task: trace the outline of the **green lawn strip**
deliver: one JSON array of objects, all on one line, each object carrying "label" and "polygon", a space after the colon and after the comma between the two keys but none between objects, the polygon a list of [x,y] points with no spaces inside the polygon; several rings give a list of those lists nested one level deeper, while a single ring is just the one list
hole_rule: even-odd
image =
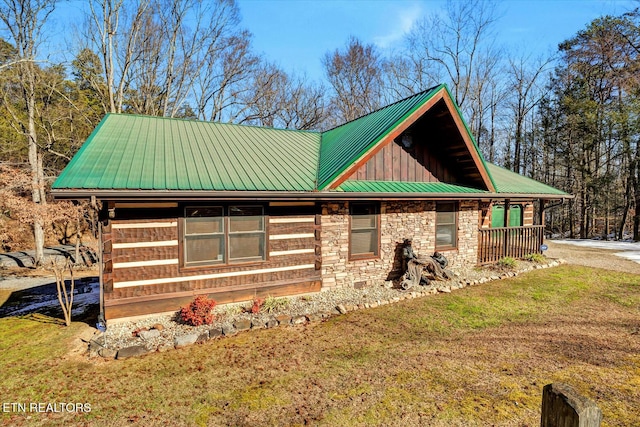
[{"label": "green lawn strip", "polygon": [[[640,360],[622,356],[609,363],[594,356],[580,358],[579,349],[564,349],[556,356],[555,342],[529,342],[529,325],[543,331],[547,321],[552,328],[562,328],[573,311],[596,307],[628,314],[639,312],[629,301],[638,301],[640,277],[577,267],[564,267],[540,270],[511,279],[350,314],[303,327],[256,331],[183,349],[121,361],[90,363],[64,357],[81,325],[68,328],[23,318],[0,320],[0,371],[9,373],[1,386],[2,394],[17,402],[64,401],[91,402],[92,413],[49,417],[37,413],[29,419],[2,413],[0,423],[22,425],[64,425],[87,422],[99,425],[117,425],[137,422],[146,425],[300,425],[307,423],[322,425],[474,425],[479,421],[496,424],[536,424],[543,385],[551,381],[567,381],[592,398],[597,399],[611,425],[632,425],[640,422],[628,395],[640,385]],[[512,325],[525,331],[517,336],[502,335],[501,328]],[[612,328],[622,328],[613,321]]]}]

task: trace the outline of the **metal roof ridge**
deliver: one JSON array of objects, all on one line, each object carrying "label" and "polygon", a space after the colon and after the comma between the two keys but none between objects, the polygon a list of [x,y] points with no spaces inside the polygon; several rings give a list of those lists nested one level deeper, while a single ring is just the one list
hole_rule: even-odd
[{"label": "metal roof ridge", "polygon": [[234,127],[251,128],[265,130],[282,131],[302,133],[313,134],[322,134],[323,131],[315,130],[307,130],[283,128],[256,125],[236,123],[216,121],[210,121],[197,119],[193,119],[174,117],[156,116],[140,114],[116,113],[108,113],[104,116],[110,115],[124,117],[133,117],[153,119],[158,119],[170,121],[179,121],[189,123],[194,123],[214,125],[230,126]]}]

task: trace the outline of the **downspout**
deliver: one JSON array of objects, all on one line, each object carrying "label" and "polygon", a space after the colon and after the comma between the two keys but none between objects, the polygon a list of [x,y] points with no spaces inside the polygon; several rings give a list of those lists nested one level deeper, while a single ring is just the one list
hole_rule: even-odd
[{"label": "downspout", "polygon": [[[101,212],[105,209],[101,209],[98,213],[97,217],[98,239],[98,252],[99,274],[99,311],[96,328],[104,334],[106,333],[106,322],[104,308],[104,282],[103,278],[104,274],[103,249],[104,249],[103,240],[103,228],[101,218]],[[92,195],[91,200],[93,205],[97,208],[96,198]],[[105,336],[105,346],[106,344],[106,334]]]},{"label": "downspout", "polygon": [[99,248],[98,252],[99,272],[99,311],[98,322],[105,322],[105,326],[106,324],[104,313],[104,293],[103,270],[103,247],[102,230],[102,226],[99,221]]}]

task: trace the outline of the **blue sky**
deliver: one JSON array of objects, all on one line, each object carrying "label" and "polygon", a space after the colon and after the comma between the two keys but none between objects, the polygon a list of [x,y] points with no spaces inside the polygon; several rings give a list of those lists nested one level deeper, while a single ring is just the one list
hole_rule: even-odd
[{"label": "blue sky", "polygon": [[[316,80],[323,77],[321,59],[325,52],[343,47],[351,34],[359,38],[364,42],[376,44],[384,54],[398,47],[399,42],[414,22],[428,14],[441,11],[444,1],[434,0],[419,1],[407,0],[349,0],[238,0],[242,18],[242,25],[254,34],[254,45],[257,51],[289,72],[306,73],[309,78]],[[535,55],[552,53],[559,43],[572,36],[597,17],[608,14],[619,15],[640,5],[639,1],[613,0],[509,0],[499,3],[503,14],[495,26],[499,41],[512,49],[528,49]]]}]

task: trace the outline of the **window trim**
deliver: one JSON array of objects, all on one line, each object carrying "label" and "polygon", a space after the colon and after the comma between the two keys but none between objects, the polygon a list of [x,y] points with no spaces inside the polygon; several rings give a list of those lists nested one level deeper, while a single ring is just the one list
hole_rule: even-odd
[{"label": "window trim", "polygon": [[[379,259],[381,251],[381,227],[380,202],[349,202],[348,241],[348,261],[362,260]],[[353,254],[352,251],[353,246],[352,243],[352,239],[353,231],[352,226],[353,206],[355,205],[368,205],[373,207],[375,218],[375,229],[377,232],[376,253],[369,253]]]},{"label": "window trim", "polygon": [[[266,212],[265,206],[261,204],[219,204],[215,205],[186,205],[182,206],[182,217],[180,218],[178,230],[179,246],[179,266],[180,270],[215,269],[229,267],[264,264],[269,261],[268,245],[269,229],[268,231],[269,218]],[[223,243],[224,247],[223,261],[219,262],[211,262],[207,261],[195,262],[188,262],[186,250],[186,215],[187,209],[200,208],[213,208],[221,206],[222,210]],[[230,235],[247,234],[259,234],[260,232],[263,236],[263,258],[256,257],[244,258],[233,260],[230,259]],[[230,233],[230,209],[234,207],[249,208],[260,208],[262,212],[262,231],[241,232]]]},{"label": "window trim", "polygon": [[[459,243],[458,237],[459,219],[459,207],[458,202],[452,201],[454,202],[437,202],[435,212],[436,212],[435,223],[435,250],[438,251],[454,250],[458,249]],[[453,240],[454,240],[453,244],[440,246],[438,244],[438,240],[437,236],[439,223],[438,222],[438,217],[439,209],[444,205],[451,205],[454,209],[451,211],[441,211],[444,212],[453,212],[454,216],[454,223],[444,223],[441,225],[453,225],[454,236]]]}]

